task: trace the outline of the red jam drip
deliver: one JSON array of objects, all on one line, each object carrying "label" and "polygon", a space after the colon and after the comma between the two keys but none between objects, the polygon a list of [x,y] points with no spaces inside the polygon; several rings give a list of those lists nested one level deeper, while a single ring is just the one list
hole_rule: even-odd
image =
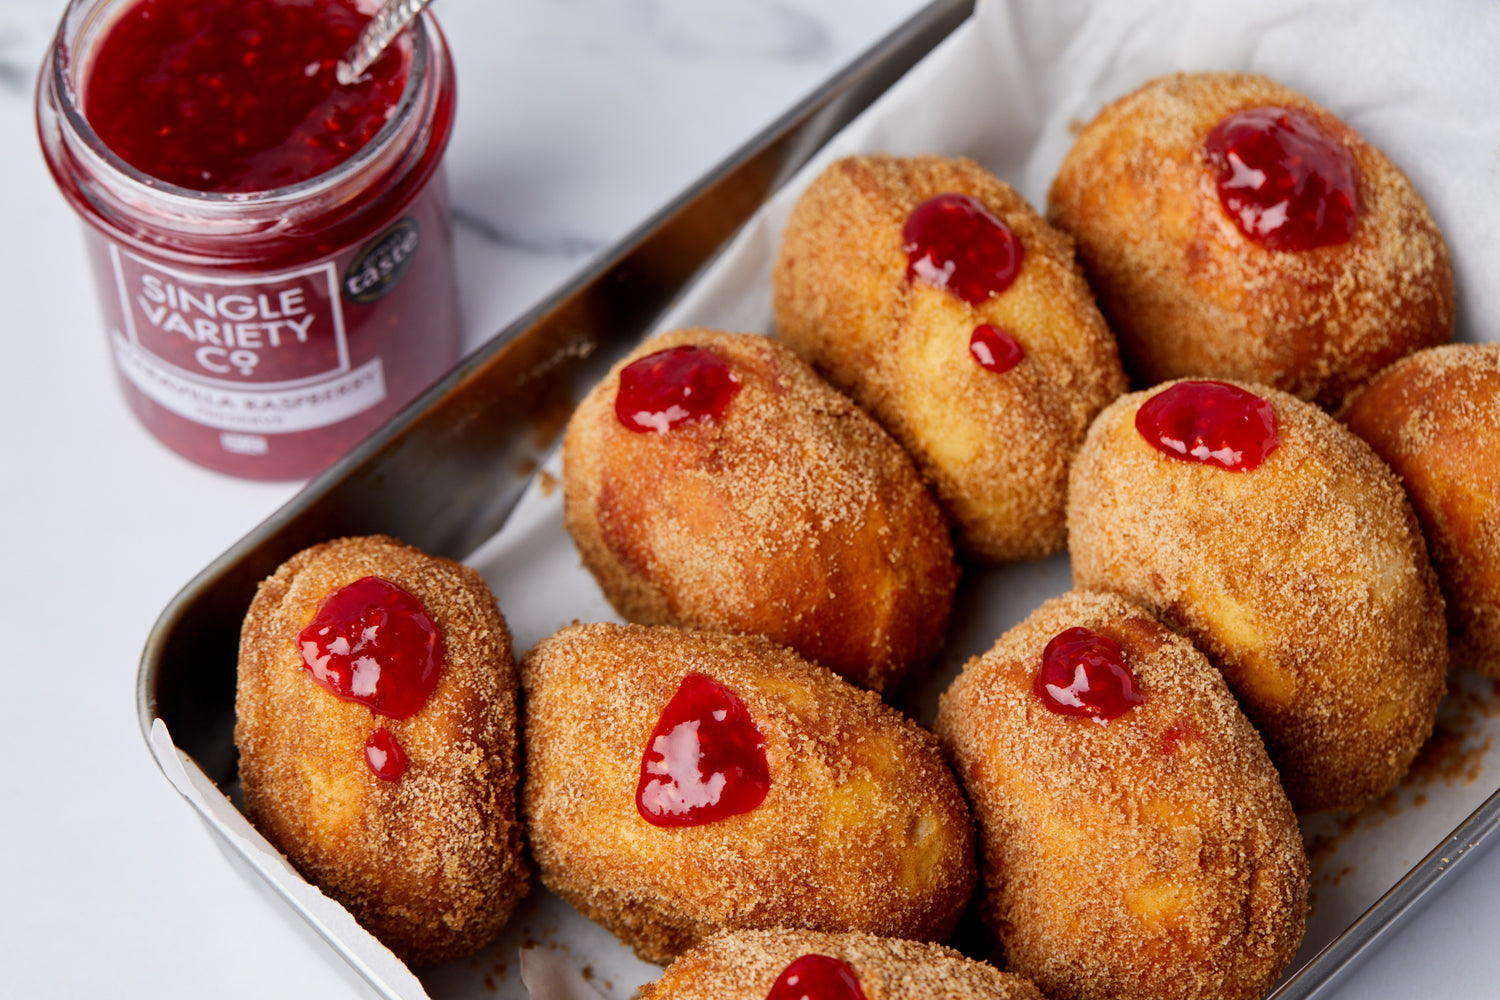
[{"label": "red jam drip", "polygon": [[1201,734],[1196,725],[1189,719],[1179,719],[1171,724],[1162,734],[1162,752],[1169,755],[1178,752],[1186,744],[1201,738]]},{"label": "red jam drip", "polygon": [[304,665],[316,682],[340,698],[362,704],[378,714],[399,719],[408,718],[423,707],[437,684],[445,661],[441,636],[420,600],[393,584],[375,577],[365,577],[332,593],[323,601],[311,623],[297,637]]},{"label": "red jam drip", "polygon": [[642,817],[654,825],[666,827],[692,826],[712,822],[755,809],[764,800],[771,782],[763,740],[745,706],[732,691],[703,674],[688,674],[662,712],[643,756],[635,802]]},{"label": "red jam drip", "polygon": [[771,988],[765,1000],[867,1000],[853,971],[846,963],[826,955],[808,954],[793,961],[784,969]]},{"label": "red jam drip", "polygon": [[1143,703],[1144,698],[1136,689],[1133,674],[1118,643],[1110,638],[1083,627],[1073,627],[1053,637],[1044,650],[1041,668],[1034,678],[1033,691],[1051,711],[1063,715],[1088,717],[1101,723],[1118,718],[1134,706]]},{"label": "red jam drip", "polygon": [[976,363],[987,370],[996,373],[1008,371],[1021,361],[1024,356],[1024,350],[1015,336],[1008,331],[989,324],[982,324],[974,329],[970,339],[970,352]]},{"label": "red jam drip", "polygon": [[949,193],[936,196],[916,206],[903,228],[903,249],[908,258],[907,278],[949,291],[965,301],[976,305],[1008,289],[1020,272],[1023,247],[1007,225],[991,213],[978,200],[963,194]]},{"label": "red jam drip", "polygon": [[1214,465],[1227,470],[1242,472],[1253,470],[1280,446],[1276,419],[1268,401],[1233,385],[1215,381],[1187,381],[1177,383],[1148,399],[1137,412],[1134,423],[1139,434],[1158,451],[1176,459]]},{"label": "red jam drip", "polygon": [[393,735],[386,728],[373,731],[365,744],[365,759],[368,767],[377,778],[389,782],[399,781],[407,769],[408,757]]},{"label": "red jam drip", "polygon": [[96,49],[84,88],[84,114],[106,146],[139,171],[174,185],[210,192],[244,192],[274,189],[316,177],[349,158],[382,128],[399,102],[406,82],[405,58],[394,48],[387,51],[355,86],[341,87],[335,80],[335,66],[369,19],[349,0],[139,0],[115,20]]},{"label": "red jam drip", "polygon": [[619,422],[632,431],[665,433],[687,421],[713,421],[722,417],[730,401],[739,392],[739,380],[726,361],[707,348],[684,345],[655,352],[628,365],[622,370],[614,407]]},{"label": "red jam drip", "polygon": [[1357,168],[1349,149],[1325,135],[1306,115],[1290,109],[1271,107],[1236,112],[1219,123],[1208,136],[1206,150],[1209,162],[1215,168],[1221,205],[1247,238],[1279,251],[1298,251],[1345,243],[1351,238],[1357,217]]}]

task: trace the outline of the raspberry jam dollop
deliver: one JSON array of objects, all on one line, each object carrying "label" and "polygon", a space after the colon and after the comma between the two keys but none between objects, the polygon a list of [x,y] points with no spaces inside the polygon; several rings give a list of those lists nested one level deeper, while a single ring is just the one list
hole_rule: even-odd
[{"label": "raspberry jam dollop", "polygon": [[380,715],[404,720],[423,708],[438,682],[445,662],[440,633],[419,599],[397,586],[378,577],[365,577],[334,592],[323,601],[311,623],[298,636],[303,663],[315,681],[338,697],[364,705]]},{"label": "raspberry jam dollop", "polygon": [[1210,133],[1205,146],[1208,160],[1215,170],[1220,202],[1245,237],[1277,251],[1299,251],[1345,243],[1351,238],[1357,218],[1357,166],[1348,148],[1327,136],[1309,117],[1295,110],[1267,106],[1238,112],[1226,117]]},{"label": "raspberry jam dollop", "polygon": [[384,728],[373,731],[365,744],[365,761],[371,772],[379,779],[389,782],[399,781],[407,769],[408,757],[393,735]]},{"label": "raspberry jam dollop", "polygon": [[98,47],[84,87],[84,115],[104,143],[123,160],[149,176],[192,190],[229,193],[271,190],[311,179],[344,161],[369,142],[393,114],[406,84],[405,60],[394,46],[353,86],[338,86],[334,70],[369,18],[347,0],[137,0],[110,27]]},{"label": "raspberry jam dollop", "polygon": [[922,202],[910,213],[903,230],[903,249],[908,257],[907,280],[922,282],[948,291],[967,302],[977,305],[1009,288],[1020,272],[1023,248],[1011,229],[974,197],[948,192]]},{"label": "raspberry jam dollop", "polygon": [[1007,330],[988,324],[982,324],[973,330],[970,340],[970,352],[977,364],[991,372],[1001,373],[1010,370],[1024,358],[1024,350],[1015,336]]},{"label": "raspberry jam dollop", "polygon": [[853,971],[847,964],[833,957],[817,954],[810,954],[799,957],[786,966],[773,985],[765,1000],[865,1000],[865,996]]},{"label": "raspberry jam dollop", "polygon": [[1239,387],[1218,381],[1196,380],[1176,383],[1147,400],[1138,410],[1134,421],[1138,433],[1157,450],[1179,460],[1209,464],[1240,473],[1257,468],[1280,444],[1276,418],[1269,402]]},{"label": "raspberry jam dollop", "polygon": [[1050,641],[1043,652],[1042,664],[1033,681],[1034,692],[1051,711],[1063,715],[1088,717],[1102,724],[1119,717],[1135,706],[1144,702],[1144,697],[1137,691],[1133,674],[1118,643],[1112,639],[1084,627],[1074,627],[1061,632]]},{"label": "raspberry jam dollop", "polygon": [[733,691],[703,674],[688,673],[664,709],[643,754],[636,797],[639,814],[653,825],[667,827],[701,825],[753,810],[764,800],[771,782],[763,740],[747,709]]},{"label": "raspberry jam dollop", "polygon": [[684,344],[647,355],[622,369],[615,404],[616,416],[620,423],[632,431],[665,433],[688,421],[708,422],[720,419],[740,387],[738,378],[725,360],[709,349]]}]

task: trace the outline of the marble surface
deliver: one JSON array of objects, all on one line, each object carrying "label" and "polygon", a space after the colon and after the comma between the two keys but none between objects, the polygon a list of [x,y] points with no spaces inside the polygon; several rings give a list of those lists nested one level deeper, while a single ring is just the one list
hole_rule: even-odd
[{"label": "marble surface", "polygon": [[[293,494],[296,485],[249,484],[202,471],[167,452],[136,424],[115,388],[75,218],[53,186],[37,151],[32,112],[34,76],[62,8],[61,0],[4,0],[0,12],[0,296],[9,308],[0,361],[0,642],[6,713],[0,736],[0,992],[15,997],[333,997],[366,995],[323,946],[231,870],[203,827],[162,778],[141,739],[134,712],[134,682],[142,643],[161,608],[194,573]],[[535,4],[444,0],[437,11],[452,42],[460,79],[460,118],[449,154],[467,345],[481,343],[920,5],[916,0],[562,0]],[[1337,997],[1494,996],[1500,978],[1499,852],[1489,850],[1339,991]]]}]

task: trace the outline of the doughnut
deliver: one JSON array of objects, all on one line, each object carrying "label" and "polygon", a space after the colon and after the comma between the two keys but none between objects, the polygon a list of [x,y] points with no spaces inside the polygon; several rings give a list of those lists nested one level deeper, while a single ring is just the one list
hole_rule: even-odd
[{"label": "doughnut", "polygon": [[777,335],[880,421],[909,452],[957,527],[960,547],[978,561],[997,562],[1039,558],[1063,549],[1067,465],[1095,414],[1126,387],[1116,346],[1079,268],[1069,239],[1048,225],[1015,191],[966,158],[863,156],[837,161],[812,182],[791,211],[772,276]]},{"label": "doughnut", "polygon": [[1184,380],[1120,398],[1099,416],[1073,466],[1068,513],[1074,586],[1120,593],[1143,604],[1166,624],[1191,638],[1221,671],[1265,741],[1292,803],[1302,811],[1358,808],[1394,787],[1431,731],[1447,665],[1442,597],[1414,514],[1395,475],[1354,435],[1318,407],[1266,386]]},{"label": "doughnut", "polygon": [[962,794],[930,734],[879,699],[763,637],[640,625],[573,624],[539,643],[522,661],[525,720],[523,812],[540,878],[554,893],[622,939],[645,961],[665,963],[717,930],[791,926],[938,941],[950,935],[969,899],[976,878],[972,827]]},{"label": "doughnut", "polygon": [[474,571],[379,535],[339,539],[302,550],[260,584],[241,629],[234,735],[247,817],[302,875],[351,912],[355,919],[404,961],[419,966],[472,954],[496,935],[530,885],[517,814],[517,678],[507,627],[484,580]]},{"label": "doughnut", "polygon": [[1424,350],[1395,363],[1356,396],[1340,417],[1353,432],[1369,443],[1401,479],[1417,515],[1445,597],[1449,626],[1450,663],[1500,679],[1500,345],[1455,344]]},{"label": "doughnut", "polygon": [[911,668],[932,662],[943,643],[958,575],[948,525],[906,454],[875,422],[824,382],[790,350],[768,337],[694,329],[670,332],[644,342],[593,389],[572,416],[564,439],[564,521],[586,565],[615,609],[630,622],[760,633],[873,690],[889,689]]},{"label": "doughnut", "polygon": [[1261,76],[1230,73],[1182,73],[1156,79],[1111,104],[1080,131],[1049,191],[1048,218],[1075,238],[1080,257],[1137,387],[1191,375],[1262,383],[1329,407],[1399,356],[1452,339],[1455,310],[1454,283],[1446,245],[1424,202],[1398,167],[1345,123],[1300,94]]},{"label": "doughnut", "polygon": [[1245,1000],[1264,995],[1296,952],[1303,934],[1309,870],[1295,816],[1260,740],[1219,675],[1193,645],[1120,596],[1074,591],[1046,602],[984,654],[971,659],[941,698],[935,728],[974,810],[981,852],[980,916],[994,932],[1009,968],[1031,979],[1052,1000]]},{"label": "doughnut", "polygon": [[[676,959],[661,978],[642,987],[637,1000],[857,1000],[1046,1000],[1029,981],[969,958],[944,945],[878,937],[860,933],[825,933],[793,929],[722,931]],[[860,992],[849,990],[851,981]]]}]

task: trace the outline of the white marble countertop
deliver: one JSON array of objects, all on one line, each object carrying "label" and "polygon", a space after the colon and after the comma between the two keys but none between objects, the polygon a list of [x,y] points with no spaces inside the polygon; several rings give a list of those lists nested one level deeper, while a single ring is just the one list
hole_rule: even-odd
[{"label": "white marble countertop", "polygon": [[[0,455],[0,638],[7,709],[0,733],[0,992],[12,997],[329,997],[366,995],[324,946],[233,872],[202,825],[160,775],[141,738],[134,709],[134,684],[142,643],[161,608],[194,573],[293,494],[296,486],[245,483],[200,470],[163,449],[135,422],[115,386],[77,223],[41,163],[33,123],[33,82],[63,0],[5,0],[0,12],[0,298],[10,309],[0,352]],[[467,347],[478,345],[922,4],[917,0],[561,0],[536,4],[444,0],[437,11],[453,45],[460,81],[460,115],[447,163],[453,190]],[[1500,851],[1490,851],[1440,893],[1337,993],[1338,997],[1500,996]]]}]

